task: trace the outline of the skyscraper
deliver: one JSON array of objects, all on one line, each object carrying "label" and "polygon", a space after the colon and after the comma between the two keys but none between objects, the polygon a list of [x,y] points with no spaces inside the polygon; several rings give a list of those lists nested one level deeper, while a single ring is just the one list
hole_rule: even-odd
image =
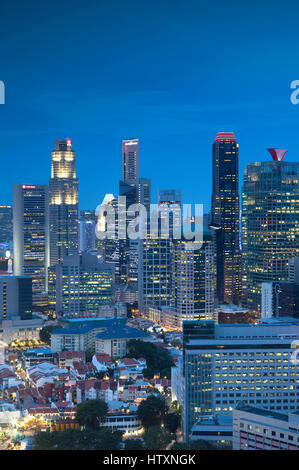
[{"label": "skyscraper", "polygon": [[247,301],[247,307],[261,311],[261,282],[280,281],[288,281],[289,259],[299,256],[299,162],[286,162],[281,160],[286,152],[279,149],[269,149],[274,161],[250,163],[245,169],[242,199],[242,249],[244,256],[244,271],[245,297]]},{"label": "skyscraper", "polygon": [[55,149],[52,153],[51,170],[51,177],[49,183],[49,200],[50,208],[49,212],[50,226],[50,265],[54,265],[58,262],[63,260],[63,257],[77,253],[79,240],[78,231],[78,180],[76,177],[76,172],[75,153],[72,149],[72,143],[71,139],[55,140]]},{"label": "skyscraper", "polygon": [[210,320],[214,318],[215,296],[215,282],[216,278],[214,241],[210,230],[204,228],[203,235],[203,243],[201,248],[196,250],[188,249],[188,245],[193,244],[193,241],[189,241],[184,239],[178,240],[173,239],[171,243],[171,290],[172,292],[170,305],[177,315],[177,326],[181,329],[183,320]]},{"label": "skyscraper", "polygon": [[26,275],[32,277],[33,302],[39,303],[40,294],[47,291],[47,270],[49,263],[49,247],[48,192],[48,186],[44,185],[23,185],[13,185],[13,231],[14,253],[14,275],[19,276]]},{"label": "skyscraper", "polygon": [[211,321],[185,321],[183,326],[184,362],[184,415],[183,419],[185,439],[189,439],[192,433],[192,428],[199,418],[230,416],[239,401],[273,411],[294,411],[298,409],[299,403],[296,383],[299,378],[298,368],[292,360],[292,342],[298,338],[299,332],[299,320],[269,319],[256,324],[244,324],[218,325]]},{"label": "skyscraper", "polygon": [[212,206],[212,226],[216,228],[217,262],[217,296],[219,302],[232,302],[238,304],[240,300],[241,290],[241,260],[239,236],[239,199],[238,176],[238,160],[239,146],[233,133],[222,132],[217,134],[213,147],[213,183]]},{"label": "skyscraper", "polygon": [[[180,190],[172,189],[166,189],[158,191],[158,215],[157,234],[152,233],[148,233],[146,238],[139,243],[139,258],[138,281],[138,292],[139,298],[138,303],[140,311],[146,312],[150,306],[162,307],[163,306],[170,306],[171,300],[171,243],[174,213],[171,209],[172,205],[176,203],[176,207],[181,208],[182,195]],[[163,218],[168,219],[169,227],[169,236],[163,236],[162,231],[161,222]]]},{"label": "skyscraper", "polygon": [[0,275],[0,321],[18,317],[22,320],[30,320],[32,317],[32,279],[27,276]]},{"label": "skyscraper", "polygon": [[97,248],[96,230],[96,225],[97,219],[94,211],[89,210],[85,210],[80,212],[79,230],[80,234],[80,241],[79,245],[80,251],[95,251]]}]

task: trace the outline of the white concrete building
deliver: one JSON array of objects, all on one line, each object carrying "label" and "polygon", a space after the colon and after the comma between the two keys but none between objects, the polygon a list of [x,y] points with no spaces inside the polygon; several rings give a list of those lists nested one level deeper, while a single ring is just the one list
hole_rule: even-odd
[{"label": "white concrete building", "polygon": [[299,450],[299,412],[281,413],[257,408],[240,403],[233,412],[233,450]]},{"label": "white concrete building", "polygon": [[260,321],[256,324],[216,324],[212,322],[185,322],[183,334],[184,338],[184,367],[185,373],[184,380],[185,384],[184,403],[184,430],[186,438],[190,437],[191,428],[196,421],[204,416],[231,415],[233,410],[241,400],[250,405],[284,413],[295,412],[299,407],[299,392],[298,388],[299,374],[298,367],[294,362],[294,343],[299,337],[299,320],[288,318],[272,319]]}]

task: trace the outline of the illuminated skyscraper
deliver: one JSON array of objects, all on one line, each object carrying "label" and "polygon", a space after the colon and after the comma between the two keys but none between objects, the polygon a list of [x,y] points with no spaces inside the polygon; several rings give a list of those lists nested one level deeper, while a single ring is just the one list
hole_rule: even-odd
[{"label": "illuminated skyscraper", "polygon": [[248,307],[260,311],[261,307],[261,286],[262,282],[279,281],[288,281],[288,275],[289,261],[293,258],[299,256],[299,162],[283,162],[282,158],[286,152],[278,149],[269,149],[274,161],[258,162],[247,165],[244,175],[244,182],[242,198],[242,248],[244,259],[244,273],[245,295]]},{"label": "illuminated skyscraper", "polygon": [[62,314],[66,316],[82,316],[86,314],[97,314],[101,306],[110,304],[112,299],[112,286],[114,278],[114,271],[112,266],[104,263],[99,263],[98,257],[87,253],[74,255],[65,257],[63,262],[49,268],[49,302],[50,308],[58,314]]},{"label": "illuminated skyscraper", "polygon": [[1,205],[0,208],[0,243],[3,243],[12,241],[12,206],[6,205]]},{"label": "illuminated skyscraper", "polygon": [[138,301],[139,311],[143,313],[147,312],[147,308],[150,306],[162,307],[161,306],[170,306],[171,292],[171,268],[170,245],[170,239],[148,234],[146,238],[140,241],[139,249],[138,289],[139,299]]},{"label": "illuminated skyscraper", "polygon": [[49,251],[48,186],[44,185],[23,185],[13,185],[13,232],[14,254],[14,275],[19,276],[26,275],[32,277],[32,285],[33,299],[34,303],[39,303],[38,299],[41,293],[47,291],[47,270],[49,263]]},{"label": "illuminated skyscraper", "polygon": [[238,176],[238,160],[239,146],[233,133],[222,132],[217,134],[213,147],[213,184],[212,207],[212,226],[219,230],[215,230],[216,236],[217,266],[217,296],[219,302],[232,302],[238,304],[240,300],[241,290],[241,261],[239,237],[239,199]]},{"label": "illuminated skyscraper", "polygon": [[72,149],[72,143],[71,139],[55,140],[55,149],[52,153],[51,170],[51,177],[49,183],[49,200],[50,208],[49,212],[50,222],[50,265],[54,265],[58,262],[62,261],[64,256],[72,255],[77,253],[79,240],[78,231],[78,180],[76,177],[76,172],[75,153]]},{"label": "illuminated skyscraper", "polygon": [[[139,177],[139,139],[122,140],[122,173],[123,179],[119,183],[119,196],[126,196],[126,211],[133,204],[141,204],[145,206],[149,215],[151,198],[151,183],[149,179]],[[127,237],[126,240],[119,242],[120,270],[121,283],[128,283],[132,288],[137,289],[138,283],[138,260],[140,248],[140,244],[138,239],[132,240]],[[127,215],[126,220],[127,224],[136,217]]]},{"label": "illuminated skyscraper", "polygon": [[171,288],[172,292],[170,304],[177,317],[177,327],[181,329],[183,320],[212,320],[214,316],[215,298],[215,282],[216,278],[215,259],[215,250],[213,238],[210,230],[204,228],[203,235],[203,243],[200,249],[188,249],[188,245],[193,245],[193,241],[189,241],[184,239],[178,240],[172,240],[171,247]]}]

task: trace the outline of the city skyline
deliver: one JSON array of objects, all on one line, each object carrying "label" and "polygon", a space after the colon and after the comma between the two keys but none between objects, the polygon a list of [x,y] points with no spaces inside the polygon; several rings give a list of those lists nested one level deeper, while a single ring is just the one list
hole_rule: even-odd
[{"label": "city skyline", "polygon": [[238,464],[237,450],[299,450],[299,162],[297,138],[299,119],[299,73],[296,69],[299,2],[213,2],[174,0],[143,2],[135,0],[44,0],[12,0],[1,8],[0,149],[3,176],[0,191],[0,450],[89,450],[97,460],[106,452],[103,462],[133,467],[142,463],[193,463],[207,451],[209,464],[217,453]]}]

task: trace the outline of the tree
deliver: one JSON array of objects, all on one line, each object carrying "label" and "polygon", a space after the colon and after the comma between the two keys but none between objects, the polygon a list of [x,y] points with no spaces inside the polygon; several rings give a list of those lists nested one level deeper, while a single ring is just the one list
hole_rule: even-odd
[{"label": "tree", "polygon": [[140,439],[126,439],[125,444],[125,450],[144,450],[144,445],[142,440]]},{"label": "tree", "polygon": [[93,348],[89,348],[85,351],[86,361],[87,362],[91,362],[94,354],[95,354],[95,352]]},{"label": "tree", "polygon": [[84,427],[94,429],[98,429],[101,419],[106,415],[108,408],[107,404],[102,400],[96,399],[94,400],[87,400],[82,403],[78,404],[76,412],[76,419],[79,424]]},{"label": "tree", "polygon": [[51,339],[51,332],[59,327],[59,325],[50,325],[42,328],[39,333],[40,340],[45,343],[50,345]]},{"label": "tree", "polygon": [[168,444],[171,442],[172,438],[171,433],[165,429],[164,429],[159,426],[152,426],[145,430],[143,437],[144,441],[145,441],[146,447],[149,450],[165,450]]},{"label": "tree", "polygon": [[100,428],[97,430],[88,429],[82,430],[75,430],[71,429],[63,431],[45,432],[40,432],[34,435],[33,440],[33,450],[118,450],[122,437],[122,432],[118,431],[112,431],[108,428]]},{"label": "tree", "polygon": [[166,401],[163,396],[155,396],[151,395],[139,405],[138,410],[138,417],[141,421],[144,427],[147,428],[151,426],[160,425],[164,416],[166,415],[168,409]]},{"label": "tree", "polygon": [[176,434],[177,428],[178,428],[180,423],[180,419],[176,414],[172,413],[168,414],[167,414],[164,419],[164,425],[167,430],[173,434]]}]

